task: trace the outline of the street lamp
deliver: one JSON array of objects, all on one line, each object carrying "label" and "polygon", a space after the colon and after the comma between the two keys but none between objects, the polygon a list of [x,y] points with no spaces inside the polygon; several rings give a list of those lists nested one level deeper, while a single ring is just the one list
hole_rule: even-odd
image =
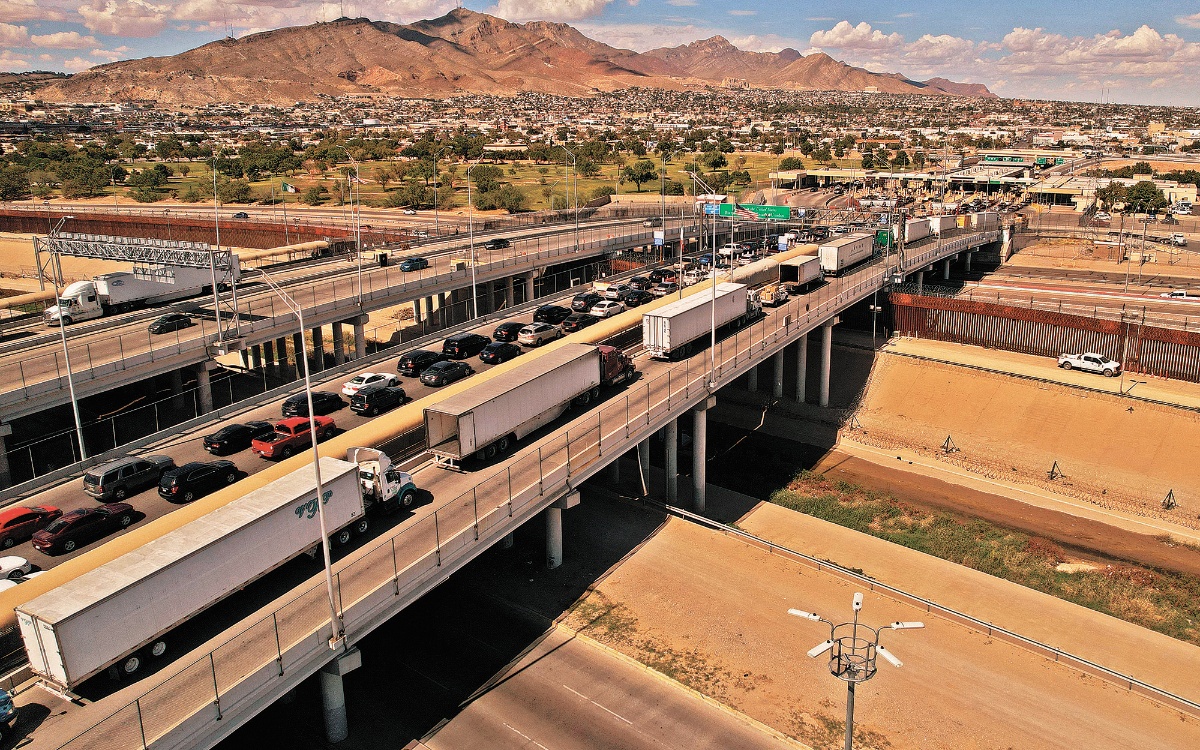
[{"label": "street lamp", "polygon": [[476,287],[476,274],[475,251],[473,229],[473,203],[471,195],[471,169],[478,165],[478,162],[468,165],[466,172],[466,176],[468,191],[469,225],[469,239],[471,258],[472,294],[472,319],[478,318],[478,303]]},{"label": "street lamp", "polygon": [[665,193],[665,179],[667,162],[681,151],[677,149],[670,152],[663,152],[660,154],[662,161],[662,167],[660,173],[660,198],[662,225],[664,236],[663,252],[665,257],[666,247],[666,240],[665,242],[666,228]]},{"label": "street lamp", "polygon": [[863,601],[863,593],[855,593],[852,602],[854,616],[851,622],[837,624],[823,618],[817,614],[797,609],[789,609],[788,614],[810,620],[825,623],[830,626],[830,637],[807,652],[809,658],[816,658],[830,651],[829,666],[831,674],[847,683],[847,711],[844,750],[852,750],[855,686],[872,678],[876,671],[876,658],[881,657],[897,669],[904,664],[888,650],[879,643],[880,633],[885,630],[924,629],[923,622],[895,622],[889,625],[875,628],[859,623],[858,619]]},{"label": "street lamp", "polygon": [[[64,300],[57,297],[58,292],[56,287],[56,296],[58,312],[58,321],[65,362],[69,392],[80,450],[81,461],[86,460],[88,456],[83,437],[80,412],[75,392],[64,321]],[[73,219],[73,215],[65,215],[59,219],[56,225],[52,228],[48,237],[48,244],[55,257],[55,264],[57,268],[62,268],[57,243],[54,242],[66,221]]]},{"label": "street lamp", "polygon": [[[574,240],[575,251],[577,252],[579,247],[579,223],[578,204],[577,181],[578,177],[576,165],[577,164],[575,154],[564,146],[562,146],[564,153],[564,170],[566,170],[565,157],[568,154],[571,158],[571,168],[574,179],[574,217],[575,221]],[[570,206],[571,183],[569,177],[565,174],[564,179],[568,181],[565,185],[565,190],[568,197],[568,206]]]},{"label": "street lamp", "polygon": [[[361,200],[358,201],[358,206],[356,210],[355,192],[356,186],[361,184],[359,166],[357,162],[344,145],[339,144],[338,148],[342,149],[350,160],[355,172],[355,184],[349,185],[351,201],[351,207],[355,220],[355,242],[357,262],[358,306],[362,308],[362,292],[363,288],[362,271],[361,225],[359,211],[361,207]],[[349,183],[349,174],[347,178]]]},{"label": "street lamp", "polygon": [[313,466],[316,488],[317,505],[328,602],[330,611],[332,633],[329,645],[331,649],[336,649],[345,643],[345,630],[343,621],[337,611],[331,568],[331,553],[324,509],[324,494],[319,453],[316,436],[315,412],[313,402],[305,329],[301,306],[273,281],[269,275],[261,267],[257,270],[269,288],[279,296],[287,307],[296,315],[299,328],[301,347],[298,357],[303,364],[304,385],[307,398],[309,426],[312,448]]},{"label": "street lamp", "polygon": [[[715,364],[716,338],[715,309],[717,293],[717,259],[718,261],[716,242],[716,215],[712,214],[713,218],[710,233],[712,248],[710,259],[710,273],[712,277],[710,309],[711,340],[710,345],[710,369],[708,381],[708,387],[711,389],[715,387]],[[691,175],[696,183],[702,186],[710,195],[715,193],[712,187],[699,177],[697,172],[693,170]]]}]

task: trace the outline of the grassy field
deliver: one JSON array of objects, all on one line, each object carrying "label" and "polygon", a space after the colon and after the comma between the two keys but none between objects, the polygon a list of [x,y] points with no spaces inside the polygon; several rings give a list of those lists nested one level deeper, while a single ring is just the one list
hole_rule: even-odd
[{"label": "grassy field", "polygon": [[882,493],[873,492],[848,483],[829,481],[823,475],[805,471],[798,474],[786,488],[774,492],[770,502],[1001,578],[1200,646],[1200,577],[1124,564],[1087,563],[1063,566],[1076,559],[1053,542],[977,520],[915,508]]},{"label": "grassy field", "polygon": [[[504,171],[503,181],[515,186],[526,195],[528,207],[533,210],[550,208],[551,195],[563,200],[567,187],[562,164],[539,164],[523,161],[498,164]],[[301,174],[251,181],[250,185],[260,199],[267,198],[272,188],[277,196],[281,195],[281,183],[286,182],[302,192],[313,186],[324,185],[329,192],[325,205],[338,205],[340,201],[337,185],[345,186],[345,180],[335,168],[318,175]],[[572,195],[577,190],[580,204],[585,203],[598,187],[608,186],[623,194],[637,192],[657,194],[659,182],[643,183],[640,192],[633,183],[620,184],[618,180],[621,165],[604,164],[598,177],[577,179],[573,173],[569,179]],[[168,164],[175,173],[162,193],[165,200],[172,191],[182,195],[190,186],[211,185],[211,164],[201,162],[173,162]],[[763,188],[769,184],[769,172],[778,168],[780,158],[768,153],[748,152],[727,154],[728,170],[743,168],[751,175],[753,186],[760,183]],[[358,187],[364,205],[385,205],[388,195],[400,187],[394,182],[389,182],[386,191],[374,177],[380,171],[396,163],[376,161],[359,164],[363,183]],[[678,155],[666,164],[667,177],[683,184],[688,195],[693,193],[692,179],[684,171],[693,169],[692,154]],[[465,208],[467,196],[465,177],[466,165],[458,162],[454,179],[455,207]],[[119,186],[107,188],[106,194],[132,199],[132,189]],[[154,162],[138,161],[126,167],[136,170],[152,167]],[[299,194],[287,194],[282,197],[289,203],[298,202]],[[450,168],[449,162],[440,162],[442,173]],[[189,171],[186,177],[178,173],[184,164]],[[636,157],[627,156],[624,163],[632,164]],[[661,165],[659,157],[648,155],[650,159]],[[806,166],[817,166],[815,162],[806,159]]]}]

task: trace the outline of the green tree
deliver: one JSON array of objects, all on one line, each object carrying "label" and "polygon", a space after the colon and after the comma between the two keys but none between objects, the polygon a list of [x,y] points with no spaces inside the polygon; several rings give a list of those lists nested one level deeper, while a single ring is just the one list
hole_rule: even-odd
[{"label": "green tree", "polygon": [[1139,161],[1132,166],[1131,173],[1133,175],[1139,175],[1144,174],[1149,175],[1153,174],[1153,167],[1147,162],[1143,161]]},{"label": "green tree", "polygon": [[727,166],[728,162],[727,157],[720,151],[707,151],[701,156],[700,161],[708,170],[716,170]]},{"label": "green tree", "polygon": [[1161,190],[1151,181],[1139,181],[1129,189],[1126,198],[1126,212],[1145,212],[1163,208],[1169,203]]},{"label": "green tree", "polygon": [[22,166],[10,164],[0,168],[0,200],[17,200],[28,196],[31,190],[29,172]]},{"label": "green tree", "polygon": [[1113,208],[1117,203],[1121,203],[1126,200],[1128,191],[1125,185],[1115,181],[1111,181],[1108,185],[1096,191],[1096,198],[1104,209],[1109,210]]},{"label": "green tree", "polygon": [[657,167],[653,161],[646,159],[637,160],[632,166],[626,166],[621,173],[621,180],[635,183],[637,192],[641,192],[641,184],[654,180],[658,177]]},{"label": "green tree", "polygon": [[319,205],[324,202],[327,191],[324,186],[317,185],[306,189],[300,196],[299,200],[304,204],[314,206]]},{"label": "green tree", "polygon": [[795,171],[804,169],[804,164],[801,158],[795,157],[786,157],[780,161],[779,167],[780,171]]},{"label": "green tree", "polygon": [[896,155],[891,160],[891,164],[898,169],[904,169],[909,165],[910,161],[906,151],[901,149],[896,152]]},{"label": "green tree", "polygon": [[875,169],[875,155],[870,151],[862,152],[861,161],[861,168],[865,170]]},{"label": "green tree", "polygon": [[497,166],[483,164],[476,166],[471,169],[471,177],[476,187],[480,193],[486,193],[496,190],[500,185],[500,181],[503,176],[503,170]]}]

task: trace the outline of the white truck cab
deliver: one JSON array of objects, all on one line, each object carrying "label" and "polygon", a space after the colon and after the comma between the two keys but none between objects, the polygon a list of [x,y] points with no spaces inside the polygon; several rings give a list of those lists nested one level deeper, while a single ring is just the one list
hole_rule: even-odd
[{"label": "white truck cab", "polygon": [[1088,352],[1081,355],[1061,354],[1058,360],[1058,367],[1067,370],[1078,369],[1084,371],[1103,374],[1106,378],[1118,375],[1121,371],[1121,364],[1100,354],[1092,352]]},{"label": "white truck cab", "polygon": [[58,304],[47,308],[43,314],[45,326],[58,325],[61,314],[63,324],[68,325],[74,322],[99,318],[105,314],[93,280],[75,282],[65,287],[58,299]]},{"label": "white truck cab", "polygon": [[411,475],[393,467],[389,457],[381,451],[371,448],[356,447],[348,449],[347,460],[359,464],[359,478],[364,500],[369,503],[379,502],[386,512],[411,507],[415,501],[417,488]]},{"label": "white truck cab", "polygon": [[1188,243],[1185,235],[1182,232],[1172,233],[1170,240],[1173,245],[1181,247],[1186,247]]}]

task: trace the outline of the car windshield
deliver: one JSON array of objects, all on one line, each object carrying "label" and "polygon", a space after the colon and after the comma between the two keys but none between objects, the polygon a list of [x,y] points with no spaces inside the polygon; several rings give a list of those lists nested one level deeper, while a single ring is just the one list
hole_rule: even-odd
[{"label": "car windshield", "polygon": [[60,518],[50,523],[45,529],[46,532],[53,534],[68,526],[68,522],[62,518]]}]

